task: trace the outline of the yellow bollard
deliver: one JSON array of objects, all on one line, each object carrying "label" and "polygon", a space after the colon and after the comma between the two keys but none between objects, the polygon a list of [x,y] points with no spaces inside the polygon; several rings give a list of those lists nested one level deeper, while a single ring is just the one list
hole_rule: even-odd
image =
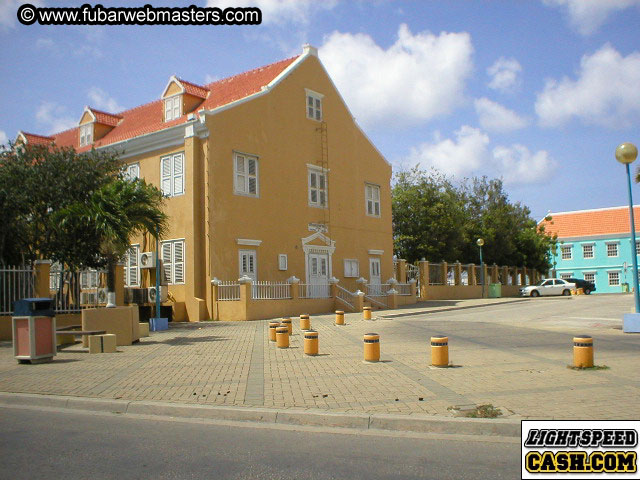
[{"label": "yellow bollard", "polygon": [[288,334],[291,335],[292,333],[292,322],[290,318],[283,318],[281,321],[281,325],[286,326],[288,329]]},{"label": "yellow bollard", "polygon": [[345,324],[344,319],[344,311],[339,311],[339,310],[335,312],[336,315],[335,320],[335,324],[338,325],[343,325]]},{"label": "yellow bollard", "polygon": [[300,315],[300,329],[304,331],[310,330],[311,329],[311,325],[309,315]]},{"label": "yellow bollard", "polygon": [[573,359],[574,367],[582,368],[589,367],[593,367],[594,365],[593,338],[587,335],[581,335],[573,338],[574,345],[573,352]]},{"label": "yellow bollard", "polygon": [[289,331],[287,326],[282,325],[276,328],[276,344],[278,348],[289,348]]},{"label": "yellow bollard", "polygon": [[448,337],[440,335],[436,336],[432,336],[430,340],[431,342],[431,362],[432,366],[439,367],[444,367],[448,366],[449,362],[448,345]]},{"label": "yellow bollard", "polygon": [[269,323],[269,340],[273,342],[276,342],[276,330],[279,325],[280,327],[280,322],[274,321],[270,322]]},{"label": "yellow bollard", "polygon": [[371,307],[366,306],[364,307],[363,308],[363,316],[364,320],[371,320]]},{"label": "yellow bollard", "polygon": [[368,362],[378,362],[380,358],[380,344],[379,335],[376,333],[365,333],[364,336],[364,360]]},{"label": "yellow bollard", "polygon": [[309,330],[304,333],[304,354],[312,356],[318,355],[318,335],[317,331]]}]

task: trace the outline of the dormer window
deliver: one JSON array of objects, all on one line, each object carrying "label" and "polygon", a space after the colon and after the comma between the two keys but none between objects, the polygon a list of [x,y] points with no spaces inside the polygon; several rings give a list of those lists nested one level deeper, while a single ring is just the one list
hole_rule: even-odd
[{"label": "dormer window", "polygon": [[88,123],[90,124],[85,124],[80,126],[80,147],[89,145],[93,143],[93,123]]},{"label": "dormer window", "polygon": [[179,118],[182,114],[182,101],[182,95],[176,95],[165,99],[165,121],[167,122]]}]

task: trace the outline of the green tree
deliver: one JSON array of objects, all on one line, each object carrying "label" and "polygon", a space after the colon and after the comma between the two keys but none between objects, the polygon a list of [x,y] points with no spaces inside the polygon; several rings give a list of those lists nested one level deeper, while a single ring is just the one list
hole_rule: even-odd
[{"label": "green tree", "polygon": [[454,185],[443,175],[435,170],[426,173],[416,168],[408,172],[401,172],[396,175],[395,184],[392,190],[392,201],[395,250],[402,257],[412,262],[423,257],[435,261],[446,259],[456,259],[460,257],[465,241],[464,236],[465,210],[463,200]]},{"label": "green tree", "polygon": [[119,175],[121,164],[115,152],[99,152],[95,151],[79,154],[70,148],[60,148],[53,146],[26,146],[9,144],[0,154],[0,262],[7,264],[25,263],[40,258],[52,259],[72,269],[83,267],[97,268],[103,265],[103,259],[96,254],[98,245],[95,238],[83,232],[69,235],[58,227],[56,217],[58,212],[72,204],[85,202],[96,191]]},{"label": "green tree", "polygon": [[58,229],[66,235],[75,235],[94,238],[98,245],[97,253],[107,265],[107,288],[109,296],[115,293],[115,266],[130,248],[132,238],[137,234],[150,233],[155,239],[165,234],[167,226],[167,217],[162,209],[164,198],[159,190],[140,179],[130,180],[115,178],[97,190],[85,201],[73,203],[56,213],[55,218]]}]

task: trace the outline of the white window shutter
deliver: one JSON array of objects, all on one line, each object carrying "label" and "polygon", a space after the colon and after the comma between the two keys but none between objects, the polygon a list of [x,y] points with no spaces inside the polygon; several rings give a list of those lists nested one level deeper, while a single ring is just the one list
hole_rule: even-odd
[{"label": "white window shutter", "polygon": [[184,193],[184,158],[182,154],[178,154],[173,157],[173,195],[178,195]]},{"label": "white window shutter", "polygon": [[171,195],[171,157],[164,157],[161,161],[161,188],[163,195]]},{"label": "white window shutter", "polygon": [[171,276],[172,268],[172,242],[164,242],[161,248],[161,252],[164,270],[164,278],[167,283],[172,283],[172,274]]}]

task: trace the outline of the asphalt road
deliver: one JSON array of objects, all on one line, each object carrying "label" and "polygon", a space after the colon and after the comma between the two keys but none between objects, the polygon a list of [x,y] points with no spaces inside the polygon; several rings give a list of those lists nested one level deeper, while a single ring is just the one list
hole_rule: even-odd
[{"label": "asphalt road", "polygon": [[57,410],[40,410],[17,408],[1,408],[0,416],[0,478],[13,479],[47,478],[136,479],[341,479],[508,479],[519,478],[520,464],[520,447],[517,440],[483,439],[454,437],[412,436],[405,434],[387,434],[339,433],[314,429],[275,428],[260,426],[187,421],[168,418],[124,417],[113,414],[95,414]]}]

